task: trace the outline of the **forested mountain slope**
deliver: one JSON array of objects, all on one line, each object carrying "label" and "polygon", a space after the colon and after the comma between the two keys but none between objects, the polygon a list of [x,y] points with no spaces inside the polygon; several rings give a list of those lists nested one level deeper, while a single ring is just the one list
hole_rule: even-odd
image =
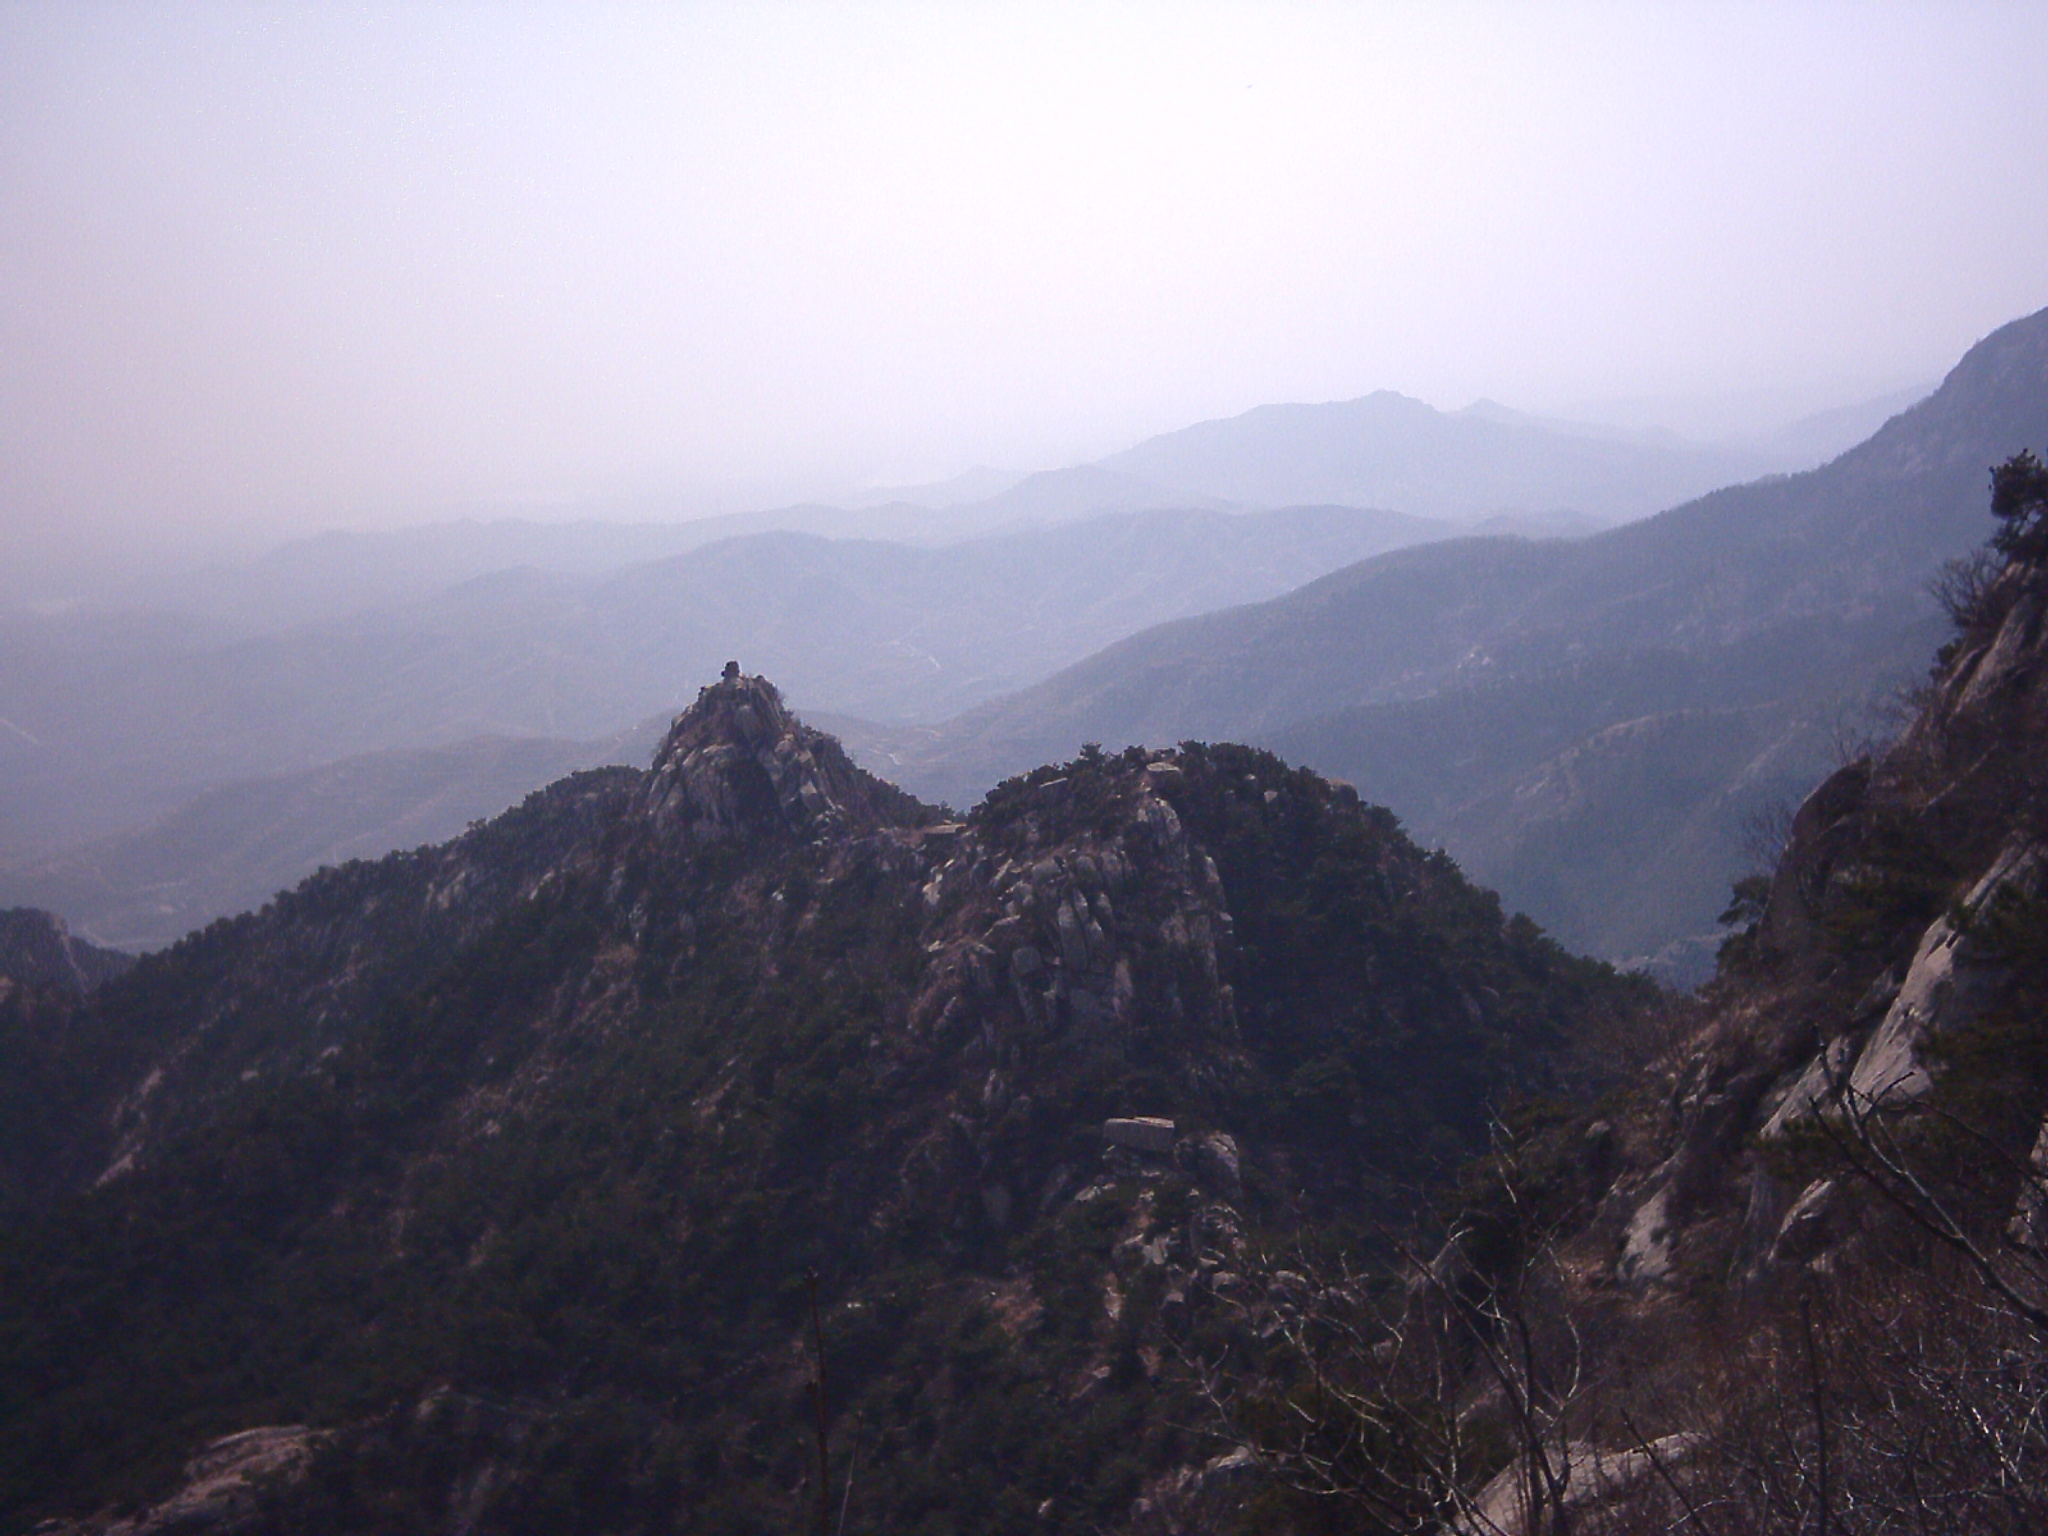
[{"label": "forested mountain slope", "polygon": [[1219,1457],[1193,1361],[1279,1325],[1289,1282],[1248,1279],[1261,1254],[1352,1237],[1404,1212],[1410,1191],[1485,1143],[1492,1108],[1519,1094],[1580,1088],[1648,988],[1560,950],[1348,792],[1245,747],[1085,756],[1007,783],[956,823],[861,772],[759,680],[730,673],[677,721],[652,767],[578,774],[448,845],[326,871],[259,913],[214,924],[77,1004],[54,999],[1,1019],[22,1091],[6,1142],[0,1281],[0,1502],[10,1525],[63,1516],[92,1531],[240,1521],[250,1530],[786,1530],[812,1516],[815,1449],[795,1435],[823,1336],[830,1483],[849,1531],[1159,1530],[1161,1500]]}]

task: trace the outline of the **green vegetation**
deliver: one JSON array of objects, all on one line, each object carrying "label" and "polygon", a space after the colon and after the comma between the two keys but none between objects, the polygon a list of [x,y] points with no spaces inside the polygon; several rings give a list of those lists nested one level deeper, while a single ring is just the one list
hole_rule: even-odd
[{"label": "green vegetation", "polygon": [[[810,1463],[801,1423],[808,1272],[820,1276],[837,1476],[851,1479],[848,1531],[1020,1531],[1121,1522],[1152,1476],[1205,1455],[1206,1408],[1181,1360],[1228,1349],[1234,1314],[1192,1285],[1192,1252],[1245,1237],[1334,1248],[1405,1209],[1414,1188],[1483,1146],[1490,1107],[1578,1082],[1577,1036],[1640,1005],[1650,989],[1568,956],[1348,791],[1244,747],[1187,745],[1169,774],[1097,750],[1003,786],[973,813],[962,867],[1073,862],[1118,847],[1132,871],[1109,919],[1130,995],[1117,1030],[1030,1025],[1008,983],[936,994],[934,949],[1000,924],[986,885],[927,909],[912,841],[931,813],[874,793],[892,828],[810,844],[766,832],[692,847],[660,843],[633,811],[640,776],[616,769],[572,778],[449,848],[327,871],[261,914],[217,925],[111,987],[66,1026],[86,1054],[54,1053],[30,1021],[9,1023],[0,1050],[67,1085],[8,1155],[22,1190],[0,1248],[0,1520],[159,1497],[197,1444],[256,1423],[311,1423],[333,1436],[275,1520],[294,1531],[440,1530],[451,1502],[474,1498],[490,1531],[789,1530]],[[1103,1156],[1102,1119],[1134,1112],[1235,1135],[1245,1150],[1242,1195],[1182,1160],[1148,1168]],[[137,1127],[148,1132],[141,1167],[86,1193],[51,1195],[51,1184],[87,1185]],[[1154,792],[1178,813],[1184,845],[1138,826]],[[104,1118],[159,1063],[171,1073],[142,1107]]]},{"label": "green vegetation", "polygon": [[2012,559],[2035,564],[2048,561],[2048,467],[2029,449],[1998,465],[1992,472],[1991,510],[2001,524],[1991,539],[1996,550]]}]

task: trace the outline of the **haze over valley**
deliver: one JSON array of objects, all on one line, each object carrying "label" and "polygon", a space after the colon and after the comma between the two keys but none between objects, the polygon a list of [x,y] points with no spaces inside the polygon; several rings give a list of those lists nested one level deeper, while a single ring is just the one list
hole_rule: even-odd
[{"label": "haze over valley", "polygon": [[[1384,393],[1339,406],[1279,406],[1169,434],[1104,463],[1030,475],[986,499],[949,505],[807,506],[677,524],[463,522],[295,541],[249,564],[167,576],[54,614],[17,613],[5,631],[0,710],[10,724],[0,899],[54,908],[106,943],[157,942],[252,903],[325,864],[450,835],[574,766],[643,761],[663,722],[733,655],[780,681],[792,700],[865,747],[881,728],[912,729],[910,753],[868,752],[877,771],[965,804],[1027,759],[1014,751],[961,771],[923,769],[931,729],[1160,623],[1274,598],[1357,561],[1401,547],[1477,536],[1567,539],[1780,459],[1525,418],[1495,407],[1451,415]],[[1887,397],[1825,424],[1839,437],[1898,403]],[[1158,740],[1203,733],[1209,717],[1150,721]],[[1313,490],[1418,510],[1285,502]],[[1302,674],[1314,715],[1353,701]],[[1791,435],[1810,452],[1835,446],[1807,424]]]},{"label": "haze over valley", "polygon": [[[1576,942],[1625,959],[1700,938],[1730,861],[1734,800],[1692,826],[1685,898],[1596,897],[1605,876],[1542,872],[1529,829],[1484,807],[1539,802],[1563,755],[1634,719],[1733,709],[1717,749],[1748,803],[1788,794],[1909,664],[1925,572],[1969,544],[1963,474],[1897,509],[1902,550],[1855,600],[1837,583],[1783,598],[1826,642],[1807,656],[1743,562],[1810,569],[1750,526],[1851,491],[1806,479],[1923,398],[1974,342],[2040,305],[2041,200],[2012,197],[1990,234],[1982,188],[2029,185],[2035,143],[2019,19],[1994,6],[1905,12],[1874,28],[1832,17],[1441,14],[1009,10],[924,24],[897,13],[736,21],[626,9],[586,28],[543,5],[500,27],[455,12],[242,26],[232,5],[81,13],[32,5],[9,13],[0,109],[7,345],[0,348],[0,899],[49,903],[106,940],[142,947],[269,896],[319,864],[450,835],[573,764],[632,760],[731,658],[842,730],[867,764],[964,808],[999,778],[1087,741],[1251,734],[1361,783]],[[1617,627],[1608,613],[1668,558],[1674,585],[1664,627]],[[1787,474],[1795,487],[1730,502],[1724,580],[1709,494]],[[2014,406],[2017,436],[1955,429],[1984,466],[2034,439]],[[1701,648],[1713,627],[1785,663]],[[1532,549],[1464,549],[1473,536],[1523,536]]]}]

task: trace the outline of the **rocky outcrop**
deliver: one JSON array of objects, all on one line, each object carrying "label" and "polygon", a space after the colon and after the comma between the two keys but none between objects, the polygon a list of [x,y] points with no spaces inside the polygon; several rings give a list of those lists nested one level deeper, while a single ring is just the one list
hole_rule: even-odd
[{"label": "rocky outcrop", "polygon": [[1778,953],[1798,952],[1813,944],[1829,881],[1859,837],[1860,818],[1867,804],[1871,770],[1869,762],[1856,762],[1838,770],[1806,797],[1795,813],[1783,854],[1774,872],[1758,932],[1759,941]]},{"label": "rocky outcrop", "polygon": [[885,809],[903,812],[914,803],[855,768],[835,740],[800,723],[787,710],[777,689],[763,678],[742,675],[734,663],[719,682],[703,688],[695,705],[679,717],[658,753],[643,792],[646,817],[666,836],[702,842],[775,833],[815,840],[874,826]]},{"label": "rocky outcrop", "polygon": [[2029,836],[2007,846],[1952,913],[1946,913],[1929,926],[1883,1020],[1858,1055],[1848,1077],[1848,1090],[1860,1104],[1878,1105],[1923,1098],[1934,1084],[1928,1049],[1945,1036],[1953,1036],[1981,1018],[1985,1006],[1997,996],[2010,968],[1991,946],[1971,935],[1972,924],[1981,924],[1997,903],[2027,898],[2037,890],[2043,854]]},{"label": "rocky outcrop", "polygon": [[135,960],[129,955],[92,944],[73,936],[61,917],[32,908],[16,908],[0,912],[0,977],[19,985],[54,989],[80,997],[131,968]]},{"label": "rocky outcrop", "polygon": [[1736,942],[1703,1024],[1664,1065],[1671,1083],[1658,1130],[1637,1147],[1658,1149],[1620,1180],[1608,1204],[1611,1272],[1630,1286],[1669,1285],[1681,1276],[1688,1250],[1702,1263],[1716,1246],[1733,1246],[1735,1276],[1753,1287],[1814,1264],[1860,1230],[1854,1190],[1835,1179],[1809,1176],[1786,1185],[1775,1170],[1817,1117],[1904,1109],[1935,1096],[1956,1050],[2011,1009],[2022,954],[2037,923],[2048,856],[2048,574],[2015,564],[1989,580],[1971,602],[1914,719],[1888,750],[1835,772],[1799,807],[1756,929]]},{"label": "rocky outcrop", "polygon": [[1112,1118],[1104,1122],[1103,1133],[1105,1141],[1111,1145],[1157,1154],[1171,1154],[1175,1143],[1175,1126],[1172,1120],[1156,1117],[1136,1117],[1132,1118]]},{"label": "rocky outcrop", "polygon": [[1505,1468],[1482,1489],[1469,1513],[1454,1521],[1450,1528],[1461,1536],[1541,1536],[1545,1532],[1567,1528],[1556,1519],[1558,1503],[1565,1515],[1624,1497],[1643,1484],[1681,1466],[1700,1441],[1696,1434],[1678,1433],[1632,1447],[1603,1448],[1588,1442],[1571,1442],[1556,1452],[1553,1463],[1541,1476],[1532,1478],[1535,1463],[1518,1460]]},{"label": "rocky outcrop", "polygon": [[1066,776],[1042,774],[1009,785],[1002,818],[925,841],[933,859],[921,896],[936,947],[950,959],[932,972],[939,989],[917,1005],[920,1016],[960,1007],[991,986],[1014,1005],[1018,1028],[1029,1038],[1064,1036],[1083,1048],[1121,1051],[1144,1025],[1225,1044],[1235,1040],[1234,996],[1223,976],[1233,924],[1213,857],[1192,849],[1180,818],[1159,787],[1181,770],[1165,759],[1125,766],[1089,791],[1102,801],[1086,820],[1076,815],[1075,787]]},{"label": "rocky outcrop", "polygon": [[1768,1144],[1848,1098],[1858,1112],[1920,1100],[1932,1090],[1940,1067],[1935,1057],[1944,1038],[1952,1040],[1983,1019],[1986,1009],[1999,999],[2010,974],[2010,962],[1983,933],[1984,926],[2011,903],[2030,900],[2039,893],[2043,853],[2030,834],[2008,842],[1982,876],[1923,932],[1901,980],[1896,970],[1877,977],[1839,1032],[1771,1093],[1759,1135]]},{"label": "rocky outcrop", "polygon": [[271,1528],[265,1498],[282,1495],[303,1478],[323,1437],[302,1426],[269,1426],[242,1431],[211,1441],[184,1467],[184,1483],[168,1497],[132,1515],[73,1522],[54,1522],[37,1529],[47,1536],[234,1536]]}]

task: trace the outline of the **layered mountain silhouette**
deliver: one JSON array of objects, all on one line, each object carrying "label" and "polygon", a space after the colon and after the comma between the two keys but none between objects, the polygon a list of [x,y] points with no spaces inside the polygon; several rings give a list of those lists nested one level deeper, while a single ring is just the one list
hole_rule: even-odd
[{"label": "layered mountain silhouette", "polygon": [[608,765],[638,766],[648,762],[668,723],[665,714],[607,739],[580,741],[543,737],[479,738],[440,747],[389,750],[209,790],[146,825],[0,871],[0,886],[57,911],[107,945],[130,951],[160,948],[217,918],[256,908],[315,869],[450,839],[544,785],[579,770]]},{"label": "layered mountain silhouette", "polygon": [[1809,467],[1852,445],[1923,390],[1824,411],[1758,441],[1734,445],[1689,444],[1667,433],[1622,430],[1529,415],[1486,401],[1449,413],[1390,391],[1347,402],[1273,405],[1161,435],[1102,461],[1025,475],[978,469],[940,483],[886,488],[833,505],[802,504],[677,521],[653,519],[663,507],[596,502],[564,507],[576,520],[547,522],[501,512],[385,531],[333,531],[288,543],[249,563],[165,574],[123,589],[101,606],[174,611],[264,631],[420,598],[454,584],[520,566],[566,575],[590,575],[689,552],[725,539],[775,531],[933,547],[1116,511],[1185,507],[1247,511],[1317,503],[1396,508],[1408,515],[1511,532],[1587,532],[1621,518],[1646,515],[1713,488],[1770,472]]},{"label": "layered mountain silhouette", "polygon": [[1385,391],[1343,403],[1272,405],[1162,435],[1101,461],[1099,468],[1152,483],[1182,495],[1208,495],[1238,502],[1333,501],[1397,507],[1457,521],[1507,512],[1575,511],[1599,524],[1639,517],[1772,467],[1764,455],[1543,420],[1485,402],[1458,412],[1442,412],[1413,397]]},{"label": "layered mountain silhouette", "polygon": [[[783,678],[795,699],[842,731],[879,770],[962,802],[1034,756],[1036,741],[1001,720],[1037,709],[1028,694],[997,716],[926,725],[1023,688],[1149,625],[1277,595],[1366,555],[1451,537],[1452,521],[1333,505],[1222,512],[1313,485],[1356,498],[1380,493],[1461,516],[1467,528],[1580,533],[1598,525],[1582,508],[1625,514],[1757,463],[1657,439],[1541,420],[1487,404],[1450,414],[1389,393],[1328,406],[1276,406],[1164,436],[1105,462],[1036,475],[967,504],[789,508],[692,524],[561,527],[505,521],[303,541],[242,572],[213,572],[156,593],[189,611],[8,616],[0,636],[0,899],[57,905],[99,935],[143,946],[253,901],[323,860],[447,836],[569,765],[620,759],[604,742],[680,704],[675,682],[737,654]],[[1431,605],[1463,583],[1472,605],[1546,576],[1545,555],[1474,548],[1436,563],[1391,567],[1367,664],[1302,636],[1300,665],[1245,653],[1256,709],[1208,674],[1127,678],[1144,697],[1123,723],[1037,732],[1039,742],[1125,733],[1158,739],[1304,728],[1298,747],[1338,770],[1373,778],[1423,832],[1486,859],[1502,821],[1484,808],[1514,788],[1493,771],[1495,738],[1518,728],[1466,687],[1442,719],[1411,709],[1445,685],[1437,651],[1461,621]],[[1607,880],[1541,854],[1560,889],[1539,892],[1510,869],[1520,844],[1483,866],[1574,937],[1619,955],[1697,928],[1698,888],[1721,884],[1729,824],[1818,772],[1828,736],[1809,707],[1757,709],[1752,689],[1711,704],[1664,690],[1654,666],[1527,720],[1516,739],[1560,753],[1615,720],[1623,695],[1639,716],[1679,705],[1746,710],[1716,744],[1747,740],[1771,763],[1733,807],[1688,820],[1701,872],[1681,899],[1632,901],[1642,920],[1624,935],[1581,921],[1565,891]],[[1511,658],[1497,704],[1571,690]],[[1856,686],[1803,662],[1798,685],[1833,711]],[[1321,716],[1391,700],[1405,713],[1365,728]],[[1444,773],[1439,748],[1455,738],[1465,773]]]},{"label": "layered mountain silhouette", "polygon": [[1441,525],[1393,513],[1308,506],[1244,517],[1193,511],[1117,514],[934,548],[783,532],[753,534],[596,576],[530,567],[496,571],[425,596],[271,633],[250,634],[218,616],[86,612],[0,618],[0,852],[56,847],[141,823],[223,783],[304,769],[373,751],[446,746],[470,737],[525,735],[594,740],[685,704],[684,683],[737,655],[778,672],[806,705],[883,718],[936,718],[1031,681],[1153,621],[1284,591],[1360,556],[1447,532]]},{"label": "layered mountain silhouette", "polygon": [[[1982,541],[1988,467],[2048,436],[2048,311],[2008,325],[1971,349],[1934,394],[1823,468],[1718,491],[1658,516],[1569,544],[1499,539],[1444,542],[1376,557],[1267,603],[1178,621],[1127,639],[1035,686],[928,731],[853,735],[853,746],[922,794],[964,801],[1003,774],[1092,740],[1104,744],[1231,738],[1275,743],[1392,807],[1574,943],[1621,956],[1707,930],[1740,856],[1739,823],[1812,781],[1844,724],[1862,719],[1873,696],[1911,679],[1941,626],[1926,584],[1942,563]],[[1600,873],[1599,860],[1637,867],[1652,854],[1654,891]],[[1681,782],[1648,771],[1657,752],[1676,753],[1692,770]]]}]

